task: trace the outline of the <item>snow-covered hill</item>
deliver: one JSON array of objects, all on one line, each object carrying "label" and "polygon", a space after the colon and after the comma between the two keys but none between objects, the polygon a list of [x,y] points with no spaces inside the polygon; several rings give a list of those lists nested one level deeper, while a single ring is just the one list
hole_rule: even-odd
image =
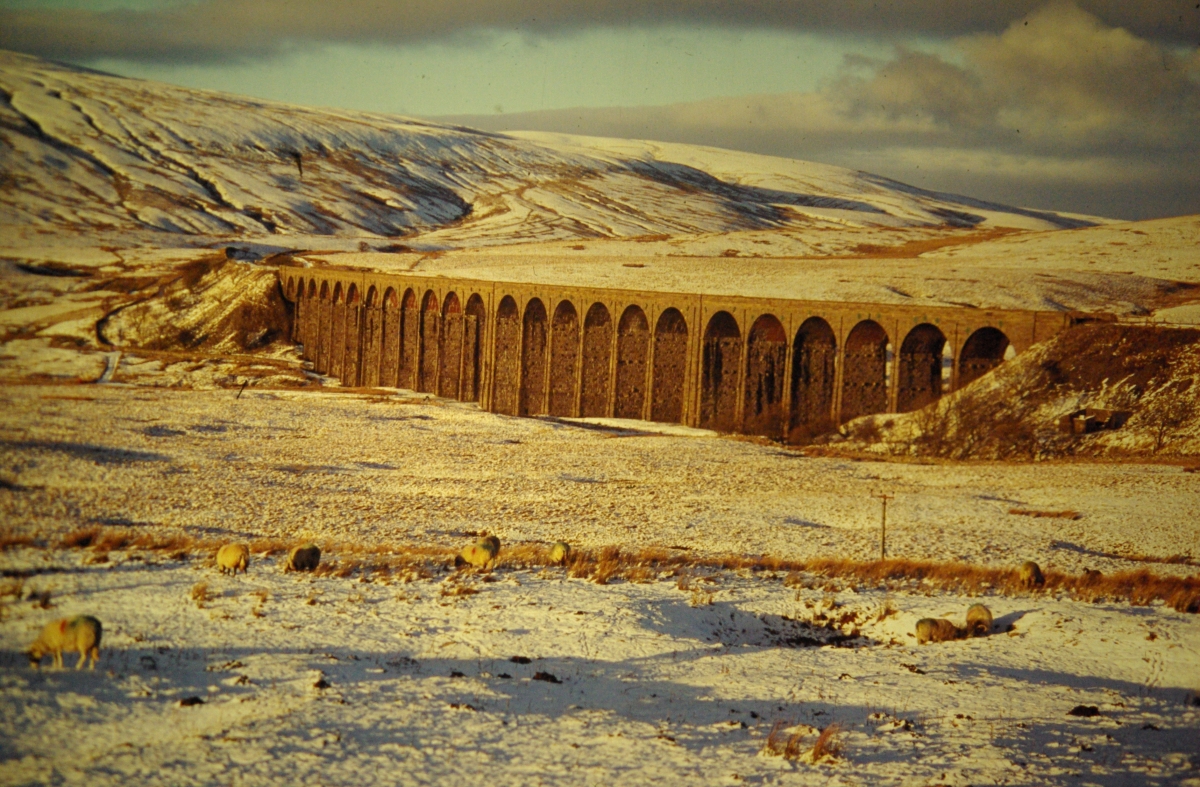
[{"label": "snow-covered hill", "polygon": [[893,227],[990,225],[1040,229],[1081,226],[1086,220],[923,191],[881,177],[823,165],[698,147],[539,135],[507,136],[377,114],[295,106],[106,75],[9,52],[0,52],[0,224],[6,247],[64,233],[85,235],[94,246],[114,237],[123,245],[190,246],[232,239],[301,248],[359,241],[386,248],[388,238],[410,244],[437,229],[436,246],[463,247],[558,239],[674,235],[807,226]]}]

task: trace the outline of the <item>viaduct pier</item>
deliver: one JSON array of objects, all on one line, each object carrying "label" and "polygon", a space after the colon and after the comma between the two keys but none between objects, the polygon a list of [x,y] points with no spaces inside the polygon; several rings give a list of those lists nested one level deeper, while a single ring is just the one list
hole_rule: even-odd
[{"label": "viaduct pier", "polygon": [[479,404],[485,410],[509,415],[630,418],[797,440],[866,414],[912,411],[973,381],[1015,354],[1075,323],[1081,315],[1066,312],[816,301],[561,286],[348,270],[284,266],[278,269],[282,291],[294,306],[293,337],[317,372],[335,377],[347,386],[398,387]]}]

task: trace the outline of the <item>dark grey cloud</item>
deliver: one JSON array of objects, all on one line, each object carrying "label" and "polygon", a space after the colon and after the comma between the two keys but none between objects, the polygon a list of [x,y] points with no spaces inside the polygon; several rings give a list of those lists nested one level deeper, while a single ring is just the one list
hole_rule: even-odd
[{"label": "dark grey cloud", "polygon": [[841,75],[816,92],[719,98],[673,106],[562,110],[498,116],[454,117],[454,121],[491,130],[535,130],[705,144],[850,166],[926,186],[1035,207],[1131,218],[1200,213],[1200,158],[1195,151],[1200,125],[1200,49],[1186,55],[1109,25],[1071,4],[1053,3],[997,34],[978,34],[960,39],[961,60],[952,63],[936,55],[899,48],[891,60],[849,58]]},{"label": "dark grey cloud", "polygon": [[[918,35],[949,37],[974,33],[996,33],[1040,7],[1045,0],[906,0],[900,3],[877,0],[482,0],[340,0],[202,0],[155,11],[118,10],[101,12],[74,9],[0,10],[0,47],[75,62],[103,58],[178,62],[267,57],[287,47],[331,43],[413,43],[490,30],[520,31],[533,35],[562,34],[588,27],[674,24],[783,29],[890,37]],[[1111,26],[1123,28],[1140,37],[1168,44],[1200,45],[1200,8],[1195,0],[1081,0],[1079,5]]]}]

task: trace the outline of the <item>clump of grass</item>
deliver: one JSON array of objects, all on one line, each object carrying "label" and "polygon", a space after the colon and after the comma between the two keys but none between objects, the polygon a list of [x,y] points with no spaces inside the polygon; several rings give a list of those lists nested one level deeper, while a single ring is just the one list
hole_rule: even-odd
[{"label": "clump of grass", "polygon": [[59,546],[62,548],[87,548],[95,541],[100,534],[102,529],[98,526],[92,526],[94,527],[80,528],[66,535],[61,540]]},{"label": "clump of grass", "polygon": [[36,546],[37,540],[32,536],[19,534],[9,531],[0,534],[0,551],[6,551],[11,548],[26,546]]},{"label": "clump of grass", "polygon": [[1082,514],[1073,510],[1062,510],[1058,511],[1025,509],[1017,508],[1010,508],[1008,512],[1011,515],[1015,515],[1026,516],[1034,518],[1047,518],[1077,520],[1082,518]]},{"label": "clump of grass", "polygon": [[841,757],[842,748],[840,737],[842,730],[840,724],[834,723],[822,729],[817,739],[809,753],[809,762],[816,763],[826,759],[835,760]]},{"label": "clump of grass", "polygon": [[779,756],[789,760],[799,759],[803,752],[802,743],[804,736],[804,731],[798,731],[789,734],[788,730],[793,724],[789,721],[781,719],[774,722],[763,746],[763,752],[773,756]]},{"label": "clump of grass", "polygon": [[6,581],[0,584],[0,598],[11,597],[18,600],[22,597],[24,589],[24,580],[19,578]]},{"label": "clump of grass", "polygon": [[191,599],[196,602],[198,608],[204,608],[204,604],[213,598],[211,597],[207,583],[201,582],[192,586],[190,593]]}]

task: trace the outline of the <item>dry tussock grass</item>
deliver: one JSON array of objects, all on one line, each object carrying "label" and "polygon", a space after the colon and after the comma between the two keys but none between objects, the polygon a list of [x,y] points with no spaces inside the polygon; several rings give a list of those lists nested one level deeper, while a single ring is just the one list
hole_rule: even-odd
[{"label": "dry tussock grass", "polygon": [[[1200,577],[1158,576],[1145,569],[1102,575],[1095,571],[1076,576],[1047,570],[1041,591],[1030,591],[1021,585],[1018,569],[898,558],[862,561],[843,558],[821,558],[799,561],[764,555],[730,555],[700,556],[682,550],[657,547],[634,549],[609,546],[598,549],[574,548],[563,568],[568,576],[604,584],[616,581],[647,582],[693,574],[698,569],[767,575],[786,573],[784,585],[835,591],[847,586],[902,587],[916,583],[929,590],[944,590],[973,595],[983,593],[1022,595],[1032,592],[1064,593],[1085,601],[1126,600],[1139,606],[1161,601],[1181,612],[1200,613]],[[323,561],[313,575],[346,578],[356,575],[363,580],[412,582],[448,570],[456,552],[455,547],[412,544],[387,545],[327,541],[320,544],[323,555],[338,555],[341,561]],[[62,548],[139,549],[166,552],[186,556],[187,550],[215,552],[225,541],[196,539],[179,535],[158,535],[98,526],[78,529],[58,542]],[[560,564],[550,559],[550,545],[537,543],[503,545],[494,568],[515,570],[560,568]],[[296,544],[285,539],[261,539],[251,543],[252,552],[282,554]],[[1168,557],[1120,556],[1138,562],[1194,564],[1195,560],[1187,554]]]},{"label": "dry tussock grass", "polygon": [[793,724],[789,721],[781,719],[774,722],[763,746],[763,752],[770,755],[782,757],[789,760],[799,759],[803,752],[802,743],[804,736],[804,731],[798,731],[792,734],[787,731]]},{"label": "dry tussock grass", "polygon": [[1034,518],[1047,518],[1077,520],[1082,518],[1082,514],[1073,510],[1052,511],[1015,508],[1010,508],[1008,512],[1011,515],[1015,515],[1026,516]]},{"label": "dry tussock grass", "polygon": [[33,546],[37,545],[37,541],[34,537],[10,532],[0,533],[0,551],[5,551],[13,547],[28,546]]}]

